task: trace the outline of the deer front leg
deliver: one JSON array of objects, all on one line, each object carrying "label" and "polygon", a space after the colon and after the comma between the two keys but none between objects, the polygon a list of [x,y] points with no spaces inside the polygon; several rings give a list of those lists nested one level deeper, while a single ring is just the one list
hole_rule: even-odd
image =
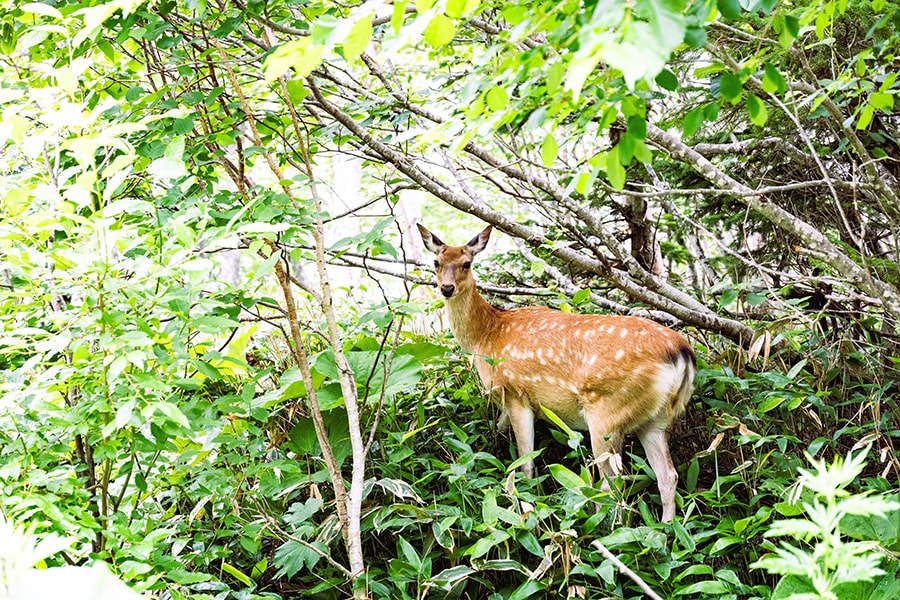
[{"label": "deer front leg", "polygon": [[[534,422],[535,418],[533,410],[524,398],[513,398],[507,393],[505,404],[509,421],[515,437],[517,448],[518,457],[524,456],[532,452],[534,448]],[[534,465],[533,460],[529,460],[521,466],[522,472],[529,478],[534,477]]]}]

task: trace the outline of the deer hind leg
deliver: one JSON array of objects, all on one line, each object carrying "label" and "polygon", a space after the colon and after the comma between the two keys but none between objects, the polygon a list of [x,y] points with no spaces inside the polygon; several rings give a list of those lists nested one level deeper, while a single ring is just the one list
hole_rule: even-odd
[{"label": "deer hind leg", "polygon": [[678,476],[670,455],[667,438],[666,422],[651,422],[639,430],[637,434],[644,448],[647,459],[657,478],[661,502],[663,506],[662,521],[667,522],[672,520],[675,515],[675,492]]},{"label": "deer hind leg", "polygon": [[[534,427],[535,415],[526,398],[513,397],[507,392],[505,406],[509,424],[512,428],[516,442],[518,457],[521,457],[533,451],[534,447]],[[522,472],[529,478],[534,477],[534,462],[529,460],[521,466]]]}]

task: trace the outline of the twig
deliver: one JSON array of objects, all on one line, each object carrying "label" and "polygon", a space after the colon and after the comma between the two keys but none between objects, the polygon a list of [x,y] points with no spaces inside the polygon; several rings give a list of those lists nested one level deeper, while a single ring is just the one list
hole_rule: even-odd
[{"label": "twig", "polygon": [[591,544],[604,555],[608,559],[624,574],[630,578],[653,600],[662,600],[662,598],[651,589],[646,582],[619,559],[598,540],[596,540]]}]

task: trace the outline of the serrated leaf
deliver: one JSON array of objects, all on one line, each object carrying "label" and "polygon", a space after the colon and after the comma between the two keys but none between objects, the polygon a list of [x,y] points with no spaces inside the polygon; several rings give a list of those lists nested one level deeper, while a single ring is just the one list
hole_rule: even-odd
[{"label": "serrated leaf", "polygon": [[550,168],[555,160],[559,149],[557,144],[552,134],[548,133],[544,139],[541,148],[541,155],[543,163],[546,167]]},{"label": "serrated leaf", "polygon": [[363,52],[369,43],[373,32],[371,17],[367,14],[356,21],[345,39],[343,43],[343,52],[345,60],[349,62],[358,58]]},{"label": "serrated leaf", "polygon": [[455,26],[452,20],[445,15],[441,14],[436,14],[424,31],[425,40],[434,48],[439,48],[448,44],[452,41],[455,33]]}]

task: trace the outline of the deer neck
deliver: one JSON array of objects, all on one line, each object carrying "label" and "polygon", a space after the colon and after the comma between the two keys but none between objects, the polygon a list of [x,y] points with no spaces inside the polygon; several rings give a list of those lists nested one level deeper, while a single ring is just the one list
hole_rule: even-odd
[{"label": "deer neck", "polygon": [[501,311],[490,305],[477,291],[473,290],[467,293],[450,298],[445,301],[450,327],[457,341],[464,350],[471,353],[484,353],[488,345],[488,341],[497,322]]}]

